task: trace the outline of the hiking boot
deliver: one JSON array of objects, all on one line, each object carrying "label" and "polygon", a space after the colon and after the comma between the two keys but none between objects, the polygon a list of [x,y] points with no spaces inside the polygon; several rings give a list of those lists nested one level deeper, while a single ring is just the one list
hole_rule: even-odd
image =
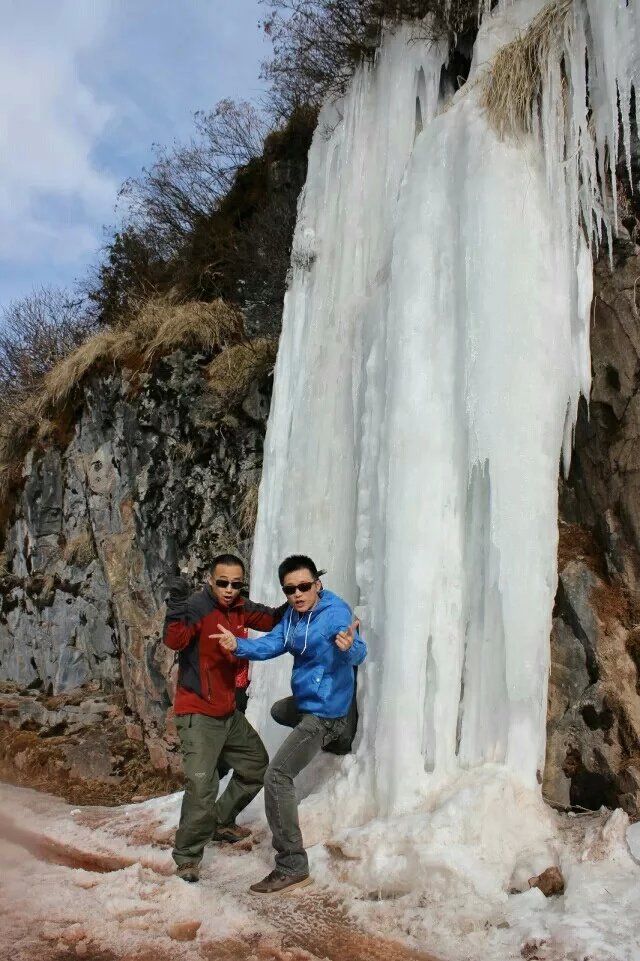
[{"label": "hiking boot", "polygon": [[267,894],[278,893],[288,891],[306,886],[313,882],[309,875],[285,875],[276,870],[274,870],[261,881],[251,885],[249,890],[253,893],[258,894]]},{"label": "hiking boot", "polygon": [[177,866],[176,873],[177,876],[186,882],[194,883],[199,881],[200,866],[199,862],[193,862],[180,865]]},{"label": "hiking boot", "polygon": [[233,823],[228,825],[220,826],[217,828],[212,837],[212,841],[234,844],[251,838],[252,832],[248,829]]}]

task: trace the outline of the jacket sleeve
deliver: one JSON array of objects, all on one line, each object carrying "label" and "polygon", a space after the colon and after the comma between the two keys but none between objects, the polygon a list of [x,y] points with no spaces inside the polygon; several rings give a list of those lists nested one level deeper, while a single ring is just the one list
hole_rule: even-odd
[{"label": "jacket sleeve", "polygon": [[237,647],[235,653],[237,657],[252,660],[265,660],[280,656],[286,651],[285,642],[284,622],[282,619],[271,632],[260,638],[247,639],[243,638],[237,638]]},{"label": "jacket sleeve", "polygon": [[186,602],[180,604],[175,610],[168,602],[163,632],[163,642],[166,646],[175,651],[183,650],[189,645],[199,632],[201,614],[198,603],[198,595],[194,594],[190,596]]},{"label": "jacket sleeve", "polygon": [[360,636],[357,630],[352,645],[347,651],[339,651],[339,654],[353,666],[361,664],[366,658],[368,651],[366,643]]},{"label": "jacket sleeve", "polygon": [[270,631],[281,621],[289,606],[286,602],[279,607],[274,608],[247,600],[244,604],[244,622],[246,627],[254,630],[267,632]]},{"label": "jacket sleeve", "polygon": [[166,646],[175,651],[180,651],[187,647],[198,633],[198,625],[188,624],[181,620],[165,621],[163,638],[163,642]]}]

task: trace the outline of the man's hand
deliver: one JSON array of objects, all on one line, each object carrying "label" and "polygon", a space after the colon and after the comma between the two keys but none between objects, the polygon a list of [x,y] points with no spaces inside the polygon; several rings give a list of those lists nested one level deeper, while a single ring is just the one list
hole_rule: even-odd
[{"label": "man's hand", "polygon": [[355,632],[359,629],[360,623],[356,618],[349,628],[338,633],[335,638],[335,645],[342,651],[348,651],[353,644]]},{"label": "man's hand", "polygon": [[212,638],[217,640],[222,648],[230,653],[234,653],[237,648],[237,641],[234,634],[219,623],[218,626],[220,633],[209,635]]},{"label": "man's hand", "polygon": [[191,588],[189,580],[185,577],[181,575],[169,577],[166,583],[166,587],[168,592],[168,602],[172,605],[178,604],[187,600],[191,592]]}]

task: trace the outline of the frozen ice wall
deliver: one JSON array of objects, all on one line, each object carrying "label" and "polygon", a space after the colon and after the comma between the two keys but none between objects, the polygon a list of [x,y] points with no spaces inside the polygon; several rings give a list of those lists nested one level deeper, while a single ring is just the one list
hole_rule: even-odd
[{"label": "frozen ice wall", "polygon": [[[326,760],[306,789],[335,801],[333,827],[420,811],[467,778],[494,776],[534,792],[543,759],[550,624],[556,584],[557,480],[563,446],[567,456],[578,398],[589,386],[588,322],[591,297],[591,254],[578,227],[578,208],[596,209],[595,185],[579,182],[581,153],[565,162],[558,114],[547,87],[557,79],[550,66],[543,97],[543,133],[511,142],[499,140],[480,107],[481,76],[499,45],[512,39],[544,5],[536,0],[519,0],[483,21],[471,79],[451,101],[445,102],[439,79],[448,52],[421,39],[419,25],[388,32],[374,66],[360,68],[344,101],[324,106],[310,154],[308,177],[299,210],[266,445],[253,564],[253,596],[277,599],[276,566],[287,553],[306,552],[329,571],[323,581],[357,608],[371,652],[359,680],[360,730],[355,757]],[[580,100],[577,66],[591,10],[590,43],[602,38],[599,72],[607,77],[595,125],[615,106],[606,43],[612,44],[610,19],[578,0],[579,7],[558,43],[574,57],[573,113],[563,136],[579,138],[586,107]],[[251,714],[272,748],[282,737],[269,717],[270,704],[289,691],[290,658],[255,666]],[[634,8],[611,1],[623,17],[638,16]],[[612,143],[614,122],[600,133]]]}]

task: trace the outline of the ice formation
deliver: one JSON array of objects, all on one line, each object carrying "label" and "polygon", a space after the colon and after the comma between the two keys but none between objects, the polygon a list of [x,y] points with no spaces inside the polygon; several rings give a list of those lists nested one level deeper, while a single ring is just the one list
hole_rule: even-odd
[{"label": "ice formation", "polygon": [[[539,0],[514,0],[483,19],[468,82],[450,99],[440,82],[448,50],[423,40],[419,23],[387,31],[375,64],[359,69],[343,102],[324,105],[310,154],[307,182],[300,202],[266,444],[253,563],[253,596],[276,599],[276,565],[288,552],[305,552],[329,570],[324,582],[357,608],[371,653],[359,679],[360,732],[355,755],[320,766],[307,803],[309,810],[329,809],[332,828],[434,810],[447,796],[452,820],[473,846],[489,813],[449,799],[472,785],[505,784],[505,809],[522,790],[536,799],[544,756],[549,637],[556,582],[557,480],[562,451],[567,464],[578,399],[590,389],[589,330],[593,239],[613,222],[615,177],[605,164],[618,145],[616,90],[627,119],[639,56],[640,2],[575,0],[551,49],[542,83],[537,130],[516,140],[499,138],[480,105],[483,79],[499,46],[513,39],[545,5]],[[250,713],[271,748],[282,737],[268,717],[270,704],[288,692],[290,663],[284,658],[255,668]],[[540,806],[534,844],[548,834]],[[591,115],[587,110],[585,54],[589,63]],[[561,96],[561,60],[565,69],[566,113]]]}]

